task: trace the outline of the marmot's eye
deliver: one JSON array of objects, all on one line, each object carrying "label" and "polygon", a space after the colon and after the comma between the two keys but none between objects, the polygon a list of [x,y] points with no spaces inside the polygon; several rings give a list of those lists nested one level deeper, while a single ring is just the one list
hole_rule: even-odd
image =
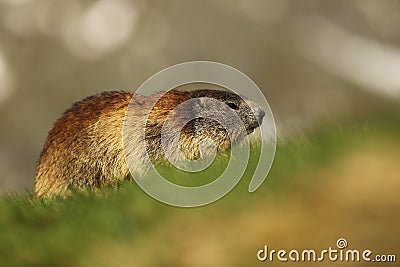
[{"label": "marmot's eye", "polygon": [[230,102],[226,104],[230,107],[230,108],[236,110],[240,108],[234,103]]}]

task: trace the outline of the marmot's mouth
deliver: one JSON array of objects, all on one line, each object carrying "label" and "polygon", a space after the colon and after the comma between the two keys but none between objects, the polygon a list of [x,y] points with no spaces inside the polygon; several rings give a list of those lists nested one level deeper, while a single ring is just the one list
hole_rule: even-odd
[{"label": "marmot's mouth", "polygon": [[247,134],[249,134],[253,133],[256,128],[260,127],[262,120],[262,116],[261,119],[258,119],[258,122],[254,122],[246,128]]},{"label": "marmot's mouth", "polygon": [[254,129],[247,129],[247,135],[252,134],[254,131]]},{"label": "marmot's mouth", "polygon": [[248,134],[249,134],[253,133],[256,128],[260,126],[257,124],[258,125],[250,126],[246,129],[247,133]]}]

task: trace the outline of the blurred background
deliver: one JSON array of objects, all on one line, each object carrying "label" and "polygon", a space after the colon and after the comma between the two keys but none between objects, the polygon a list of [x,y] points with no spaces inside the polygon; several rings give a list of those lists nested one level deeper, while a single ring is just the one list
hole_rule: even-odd
[{"label": "blurred background", "polygon": [[[24,212],[19,205],[13,212],[6,206],[1,206],[0,224],[4,223],[9,228],[0,227],[0,249],[16,248],[9,260],[34,262],[39,266],[135,266],[257,266],[256,251],[267,244],[273,249],[306,249],[334,247],[337,238],[346,237],[352,248],[371,249],[377,252],[399,254],[400,168],[399,116],[400,83],[400,1],[394,0],[296,0],[138,1],[120,0],[0,0],[0,193],[15,191],[21,193],[32,192],[36,163],[48,132],[57,118],[75,101],[105,90],[134,90],[151,75],[171,65],[194,60],[216,61],[233,66],[248,75],[263,91],[275,116],[279,137],[277,154],[270,176],[259,191],[251,195],[247,194],[246,185],[214,204],[198,209],[176,209],[157,203],[139,191],[139,196],[123,193],[91,203],[77,199],[60,203],[55,212],[46,210],[32,214],[29,204]],[[101,205],[101,209],[93,209],[93,205]],[[41,244],[30,246],[37,239]]]},{"label": "blurred background", "polygon": [[176,1],[80,0],[63,1],[49,0],[0,0],[0,190],[32,190],[36,162],[47,134],[55,120],[74,102],[86,96],[107,90],[134,90],[151,75],[171,65],[191,60],[209,60],[228,64],[242,71],[255,81],[265,94],[275,115],[280,136],[291,135],[309,128],[319,122],[366,115],[390,101],[400,100],[400,2],[392,0],[315,1],[263,0]]}]

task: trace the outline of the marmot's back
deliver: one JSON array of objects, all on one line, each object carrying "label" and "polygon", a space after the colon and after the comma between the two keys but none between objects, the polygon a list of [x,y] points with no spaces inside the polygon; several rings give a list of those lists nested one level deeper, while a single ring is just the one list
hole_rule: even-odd
[{"label": "marmot's back", "polygon": [[108,184],[112,183],[111,177],[121,177],[126,176],[128,172],[120,151],[121,150],[122,126],[126,110],[132,97],[132,93],[122,92],[104,92],[104,93],[86,98],[76,103],[69,109],[62,116],[55,124],[48,136],[38,162],[35,185],[35,193],[40,196],[49,193],[66,193],[70,187],[82,189],[86,187],[97,187],[103,184]]},{"label": "marmot's back", "polygon": [[[260,108],[252,109],[238,96],[232,93],[213,90],[197,90],[189,92],[172,90],[166,93],[164,92],[150,96],[137,95],[126,92],[106,92],[86,98],[74,104],[55,124],[48,136],[38,162],[35,183],[35,193],[39,196],[45,195],[68,194],[71,190],[80,190],[97,188],[106,185],[112,185],[119,179],[124,179],[129,175],[129,170],[125,162],[125,156],[122,141],[122,133],[125,115],[130,104],[129,112],[132,112],[137,121],[147,120],[146,125],[146,144],[150,157],[157,160],[164,159],[161,147],[161,129],[171,110],[180,104],[192,98],[207,97],[214,98],[223,102],[236,111],[243,120],[249,133],[260,124],[264,114]],[[227,137],[224,130],[216,124],[206,120],[199,119],[191,122],[182,129],[181,135],[180,146],[184,155],[189,158],[193,158],[197,156],[198,141],[205,137],[213,139],[221,149],[227,149]],[[132,154],[130,159],[138,163],[137,170],[143,171],[148,167],[140,154]],[[144,144],[136,136],[128,143],[131,149]],[[132,135],[140,135],[139,131],[132,131]],[[151,106],[155,99],[159,99],[153,107]],[[181,112],[193,112],[193,110],[185,110]]]}]

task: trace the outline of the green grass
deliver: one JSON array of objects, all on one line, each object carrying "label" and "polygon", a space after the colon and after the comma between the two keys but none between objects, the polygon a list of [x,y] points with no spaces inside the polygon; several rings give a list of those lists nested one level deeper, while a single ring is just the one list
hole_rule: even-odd
[{"label": "green grass", "polygon": [[[160,203],[148,196],[134,183],[123,183],[119,189],[111,188],[93,193],[76,194],[66,199],[54,199],[50,201],[35,199],[10,193],[0,200],[0,266],[87,266],[92,262],[96,266],[96,250],[101,258],[106,257],[112,264],[115,251],[147,257],[152,253],[156,253],[153,242],[149,237],[155,235],[161,236],[170,230],[162,228],[165,222],[178,221],[182,222],[182,227],[186,227],[185,220],[188,224],[194,220],[200,225],[204,222],[232,217],[241,210],[247,209],[255,203],[274,196],[279,199],[300,189],[310,181],[299,180],[300,174],[323,168],[355,149],[362,147],[363,143],[383,139],[396,143],[400,135],[400,113],[398,108],[379,115],[368,122],[352,122],[345,125],[325,125],[309,135],[299,136],[287,142],[278,144],[275,160],[269,176],[259,190],[250,195],[247,190],[251,177],[248,173],[228,195],[215,203],[203,207],[187,209],[173,207]],[[162,266],[175,266],[165,251],[159,260],[155,259],[153,265]],[[121,267],[121,254],[115,262]],[[128,262],[124,266],[134,266]],[[134,258],[140,263],[141,258]]]}]

